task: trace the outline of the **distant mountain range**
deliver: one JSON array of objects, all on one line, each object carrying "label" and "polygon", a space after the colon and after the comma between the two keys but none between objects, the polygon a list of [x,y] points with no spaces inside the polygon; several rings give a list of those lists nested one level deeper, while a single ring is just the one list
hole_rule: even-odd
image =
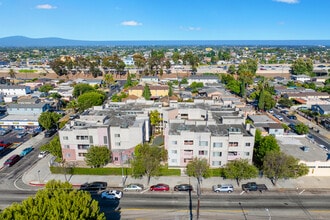
[{"label": "distant mountain range", "polygon": [[80,46],[330,46],[330,40],[190,40],[154,41],[93,41],[73,40],[58,38],[48,37],[50,38],[30,38],[22,36],[13,36],[9,37],[0,38],[0,47],[44,47],[73,46],[71,47]]}]

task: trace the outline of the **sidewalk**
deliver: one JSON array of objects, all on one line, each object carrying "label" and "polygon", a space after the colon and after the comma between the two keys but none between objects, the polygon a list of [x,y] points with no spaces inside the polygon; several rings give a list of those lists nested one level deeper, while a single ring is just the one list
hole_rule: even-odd
[{"label": "sidewalk", "polygon": [[[86,182],[101,181],[107,182],[109,187],[115,188],[122,187],[122,176],[114,176],[110,175],[106,176],[80,175],[51,174],[49,168],[49,162],[51,158],[51,155],[48,156],[42,159],[23,175],[22,179],[25,184],[29,185],[42,186],[52,179],[64,181],[68,181],[73,185],[77,187]],[[271,190],[309,190],[324,189],[330,190],[330,177],[311,177],[305,176],[297,179],[279,180],[276,186],[272,185],[271,181],[266,178],[260,178],[245,180],[242,181],[242,183],[254,181],[260,184],[265,184]],[[183,176],[175,177],[152,177],[149,186],[158,183],[167,183],[172,189],[176,184],[189,183],[196,187],[198,181],[193,177]],[[234,187],[239,188],[237,185],[235,180],[225,179],[221,177],[213,177],[202,180],[202,188],[207,189],[211,189],[213,185],[219,184],[230,183],[234,185]],[[128,176],[124,184],[135,183],[140,183],[147,187],[147,178],[135,179],[129,176]]]}]

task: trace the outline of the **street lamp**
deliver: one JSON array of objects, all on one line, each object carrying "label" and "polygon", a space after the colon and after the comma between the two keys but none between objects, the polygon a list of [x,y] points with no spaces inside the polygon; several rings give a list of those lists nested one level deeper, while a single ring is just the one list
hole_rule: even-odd
[{"label": "street lamp", "polygon": [[244,219],[247,220],[247,217],[245,212],[242,206],[241,202],[239,202],[239,206],[241,207],[242,212],[244,216]]},{"label": "street lamp", "polygon": [[39,169],[37,173],[38,175],[38,182],[41,183],[40,178],[40,171]]}]

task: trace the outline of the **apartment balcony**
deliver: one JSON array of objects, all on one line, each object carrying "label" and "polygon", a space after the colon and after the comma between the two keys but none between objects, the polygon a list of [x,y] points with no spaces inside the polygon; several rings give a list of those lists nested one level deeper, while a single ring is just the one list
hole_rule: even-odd
[{"label": "apartment balcony", "polygon": [[228,155],[227,160],[229,161],[238,159],[242,158],[238,155]]},{"label": "apartment balcony", "polygon": [[192,150],[190,151],[185,151],[183,152],[183,156],[188,157],[193,157],[193,151]]}]

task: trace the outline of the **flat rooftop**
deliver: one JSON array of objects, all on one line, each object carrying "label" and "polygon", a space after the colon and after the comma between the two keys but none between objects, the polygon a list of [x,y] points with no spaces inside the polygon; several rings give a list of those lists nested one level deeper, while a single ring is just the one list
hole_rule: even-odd
[{"label": "flat rooftop", "polygon": [[[298,159],[301,160],[309,162],[320,161],[326,161],[327,156],[327,152],[316,144],[312,142],[305,137],[276,137],[276,138],[281,149],[281,151]],[[309,147],[309,151],[305,153],[301,147],[305,146]]]}]

